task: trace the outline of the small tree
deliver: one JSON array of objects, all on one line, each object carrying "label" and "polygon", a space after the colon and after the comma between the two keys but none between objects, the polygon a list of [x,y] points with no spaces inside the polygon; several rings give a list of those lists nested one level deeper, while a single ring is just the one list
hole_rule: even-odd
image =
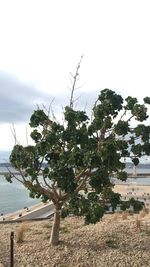
[{"label": "small tree", "polygon": [[[34,144],[25,146],[19,145],[15,145],[10,156],[10,161],[13,167],[19,171],[21,178],[10,173],[6,178],[10,183],[14,177],[21,182],[30,192],[30,196],[40,198],[44,201],[49,200],[53,202],[55,208],[54,213],[54,220],[50,240],[51,245],[57,245],[59,241],[60,215],[64,217],[70,214],[74,214],[78,216],[85,216],[86,223],[96,223],[103,215],[107,207],[107,203],[112,203],[113,207],[119,202],[119,195],[113,192],[113,185],[110,178],[114,176],[121,180],[126,180],[127,176],[122,158],[130,157],[136,166],[139,162],[139,157],[146,155],[150,155],[150,145],[149,141],[150,127],[141,123],[148,118],[147,111],[147,104],[150,104],[150,98],[146,97],[143,104],[139,104],[136,98],[130,96],[123,100],[122,96],[118,95],[114,91],[107,89],[101,91],[93,108],[92,113],[92,119],[90,120],[84,111],[75,110],[73,106],[73,98],[74,86],[71,96],[70,105],[65,107],[63,124],[49,117],[41,108],[34,111],[30,119],[31,134]],[[131,123],[134,118],[134,127]]]}]

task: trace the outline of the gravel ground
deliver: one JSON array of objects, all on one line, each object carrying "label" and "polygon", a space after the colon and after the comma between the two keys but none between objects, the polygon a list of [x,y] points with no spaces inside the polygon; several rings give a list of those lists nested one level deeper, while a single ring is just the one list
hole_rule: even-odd
[{"label": "gravel ground", "polygon": [[[71,217],[64,220],[62,220],[60,234],[60,244],[56,247],[49,246],[49,240],[52,222],[53,221],[29,222],[25,224],[18,223],[16,224],[0,224],[0,261],[5,267],[10,266],[10,249],[9,244],[11,230],[15,232],[14,251],[15,262],[14,267],[32,267],[36,266],[63,267],[139,267],[146,267],[150,266],[150,214],[145,214],[143,213],[139,215],[116,214],[110,215],[105,215],[101,221],[94,225],[89,225],[85,226],[82,218]],[[17,234],[22,226],[25,230],[23,243],[17,243]]]}]

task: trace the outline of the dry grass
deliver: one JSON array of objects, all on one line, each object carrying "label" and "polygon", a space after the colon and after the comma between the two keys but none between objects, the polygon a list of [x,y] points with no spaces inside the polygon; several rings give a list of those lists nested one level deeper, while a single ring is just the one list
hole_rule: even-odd
[{"label": "dry grass", "polygon": [[150,236],[150,226],[146,223],[144,228],[143,231],[146,235]]},{"label": "dry grass", "polygon": [[[13,224],[2,224],[0,228],[1,241],[3,245],[0,249],[0,260],[5,266],[9,266],[9,241],[10,231],[18,232],[20,228],[24,229],[25,238],[23,237],[24,242],[20,244],[14,242],[15,252],[15,267],[41,267],[43,266],[52,267],[113,267],[140,266],[145,267],[150,266],[150,215],[145,216],[144,220],[140,219],[137,215],[127,216],[127,220],[122,220],[122,214],[113,214],[111,215],[105,215],[99,223],[92,225],[84,225],[84,221],[83,218],[69,217],[61,221],[60,240],[60,244],[56,247],[49,246],[50,229],[49,225],[51,225],[52,221],[30,222],[29,229],[21,223]],[[138,228],[141,227],[140,231],[136,229]],[[115,222],[113,219],[115,216]],[[141,226],[141,220],[142,222],[142,228]]]},{"label": "dry grass", "polygon": [[114,213],[114,215],[112,217],[113,221],[117,221],[120,217],[120,214],[118,213]]},{"label": "dry grass", "polygon": [[137,217],[135,221],[136,227],[136,229],[141,230],[142,222],[138,217]]},{"label": "dry grass", "polygon": [[21,223],[21,224],[17,230],[16,235],[16,239],[17,237],[16,242],[18,243],[22,243],[24,240],[25,233],[28,229],[29,227],[29,223],[28,222],[25,222]]},{"label": "dry grass", "polygon": [[125,220],[128,219],[129,213],[126,211],[125,210],[122,214],[121,218],[123,219],[121,220]]},{"label": "dry grass", "polygon": [[145,210],[141,210],[139,214],[139,218],[144,218],[147,214]]}]

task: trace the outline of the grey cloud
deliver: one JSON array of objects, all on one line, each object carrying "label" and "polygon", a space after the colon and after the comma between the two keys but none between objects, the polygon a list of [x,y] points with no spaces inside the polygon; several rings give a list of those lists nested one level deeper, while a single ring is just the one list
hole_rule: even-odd
[{"label": "grey cloud", "polygon": [[36,105],[47,104],[45,103],[51,102],[50,101],[52,97],[35,89],[35,88],[29,85],[23,83],[18,80],[12,76],[8,74],[1,72],[0,73],[0,123],[7,122],[9,123],[24,122],[28,121],[31,114],[36,107]]},{"label": "grey cloud", "polygon": [[[54,99],[52,107],[54,114],[60,113],[62,112],[62,108],[69,104],[69,98],[70,94],[67,90],[59,94],[53,95],[56,93],[51,90],[49,94],[43,93],[35,88],[18,80],[9,74],[0,72],[0,123],[5,123],[3,122],[9,123],[28,122],[31,115],[34,109],[36,109],[37,105],[41,106],[43,103],[47,108],[50,103]],[[88,92],[82,91],[82,89],[75,92],[75,98],[79,98],[75,104],[76,108],[83,109],[90,112],[97,97],[99,93],[99,90],[95,90]]]},{"label": "grey cloud", "polygon": [[[79,90],[75,91],[74,97],[75,101],[74,106],[80,109],[91,109],[97,98],[100,92],[100,90],[86,91],[88,92],[82,90]],[[57,95],[55,98],[56,103],[58,103],[62,104],[63,107],[69,104],[70,94],[66,89],[66,93],[65,91],[64,94]]]}]

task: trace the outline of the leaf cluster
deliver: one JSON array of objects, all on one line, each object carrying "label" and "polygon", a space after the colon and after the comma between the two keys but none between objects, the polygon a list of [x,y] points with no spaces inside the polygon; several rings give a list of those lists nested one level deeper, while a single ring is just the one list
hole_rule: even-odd
[{"label": "leaf cluster", "polygon": [[[66,106],[64,112],[64,123],[62,124],[53,119],[53,120],[41,109],[34,110],[30,120],[31,136],[34,144],[26,146],[19,145],[15,145],[10,156],[10,161],[14,167],[20,171],[24,184],[30,191],[31,197],[42,197],[44,202],[48,199],[53,201],[56,206],[63,207],[62,214],[64,217],[70,213],[77,215],[84,215],[86,219],[86,224],[90,222],[94,223],[102,217],[105,211],[108,202],[115,208],[121,197],[112,191],[111,177],[114,176],[121,180],[126,180],[128,174],[124,171],[125,165],[121,158],[130,157],[136,166],[139,162],[139,158],[145,154],[150,156],[150,145],[149,141],[150,127],[140,123],[148,118],[147,110],[147,104],[149,104],[149,98],[144,98],[144,104],[139,104],[136,98],[128,97],[124,101],[122,97],[109,89],[105,89],[100,92],[92,111],[93,115],[91,122],[85,111],[76,110],[72,107]],[[140,122],[134,129],[130,123],[132,118]],[[6,179],[11,181],[11,175]],[[136,139],[141,140],[137,143]]]}]

